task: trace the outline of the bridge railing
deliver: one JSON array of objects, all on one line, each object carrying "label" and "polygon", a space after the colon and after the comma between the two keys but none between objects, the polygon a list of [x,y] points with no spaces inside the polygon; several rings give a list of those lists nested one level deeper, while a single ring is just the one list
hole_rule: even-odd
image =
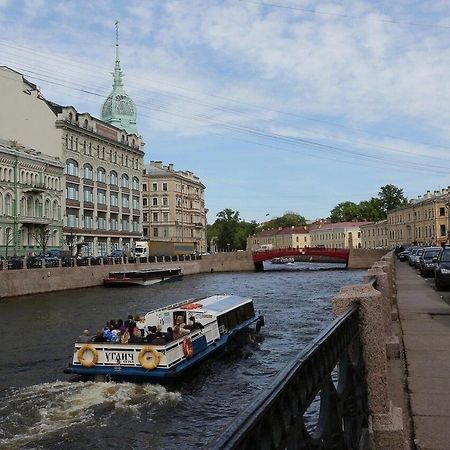
[{"label": "bridge railing", "polygon": [[[339,317],[284,369],[279,374],[272,384],[246,409],[234,419],[232,424],[207,448],[218,449],[324,449],[328,448],[343,449],[357,449],[366,438],[368,426],[367,391],[359,335],[359,307],[354,305]],[[309,432],[304,415],[319,393],[320,395],[320,406],[315,429]]]}]

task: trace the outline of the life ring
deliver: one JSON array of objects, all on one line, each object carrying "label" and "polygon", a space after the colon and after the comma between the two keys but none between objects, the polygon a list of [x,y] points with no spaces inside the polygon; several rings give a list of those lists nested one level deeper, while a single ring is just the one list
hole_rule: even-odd
[{"label": "life ring", "polygon": [[[140,363],[143,368],[148,370],[152,370],[156,368],[159,364],[161,355],[155,348],[154,346],[146,346],[141,349],[138,358]],[[151,358],[148,358],[146,355],[151,352]]]},{"label": "life ring", "polygon": [[192,342],[190,338],[185,338],[182,343],[182,346],[183,352],[186,358],[189,358],[193,356],[193,346]]},{"label": "life ring", "polygon": [[191,303],[189,304],[188,304],[180,306],[180,309],[184,309],[188,310],[201,308],[203,305],[199,303]]},{"label": "life ring", "polygon": [[[78,351],[77,355],[78,359],[82,366],[86,368],[90,368],[94,366],[98,361],[98,353],[94,346],[90,344],[84,344]],[[84,355],[88,351],[92,353],[92,359],[90,360],[85,359]]]}]

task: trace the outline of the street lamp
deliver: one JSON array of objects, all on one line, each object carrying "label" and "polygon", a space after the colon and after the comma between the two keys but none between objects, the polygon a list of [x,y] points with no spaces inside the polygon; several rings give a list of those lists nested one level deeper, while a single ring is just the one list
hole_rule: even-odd
[{"label": "street lamp", "polygon": [[229,253],[230,251],[230,243],[227,243],[228,251]]}]

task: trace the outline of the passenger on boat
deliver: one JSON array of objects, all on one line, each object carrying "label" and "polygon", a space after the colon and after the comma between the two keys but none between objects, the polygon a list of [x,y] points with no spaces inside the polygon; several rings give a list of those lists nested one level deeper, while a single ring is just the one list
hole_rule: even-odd
[{"label": "passenger on boat", "polygon": [[183,328],[178,325],[175,325],[173,328],[173,335],[174,339],[177,339],[185,335],[190,333],[191,332],[187,329]]},{"label": "passenger on boat", "polygon": [[153,345],[165,345],[167,341],[166,340],[163,336],[161,331],[157,331],[156,333],[156,337],[155,338],[152,342]]},{"label": "passenger on boat", "polygon": [[141,343],[142,341],[142,337],[141,330],[140,330],[136,327],[134,327],[133,330],[132,334],[130,334],[130,338],[129,342],[132,343]]},{"label": "passenger on boat", "polygon": [[89,334],[89,330],[88,329],[84,329],[86,330],[83,330],[82,334],[78,337],[77,341],[80,342],[85,343],[93,341]]},{"label": "passenger on boat", "polygon": [[141,337],[144,338],[146,334],[145,329],[145,318],[144,316],[140,316],[138,319],[138,321],[136,323],[136,327],[140,330],[141,334]]},{"label": "passenger on boat", "polygon": [[174,340],[173,329],[172,327],[168,327],[166,332],[165,334],[165,338],[166,342],[170,342],[170,341]]},{"label": "passenger on boat", "polygon": [[126,328],[122,319],[119,319],[117,322],[118,328],[122,334],[124,332]]},{"label": "passenger on boat", "polygon": [[111,342],[114,343],[118,343],[120,342],[121,334],[120,330],[116,329],[112,330],[112,335]]},{"label": "passenger on boat", "polygon": [[123,344],[128,344],[128,343],[130,339],[130,334],[128,330],[127,328],[121,336],[120,342]]},{"label": "passenger on boat", "polygon": [[92,338],[92,342],[106,342],[106,337],[105,339],[104,334],[102,330],[97,330],[96,335]]},{"label": "passenger on boat", "polygon": [[192,317],[189,317],[188,325],[184,326],[191,331],[197,329],[202,329],[205,327],[201,323],[196,321],[194,316],[190,316]]},{"label": "passenger on boat", "polygon": [[147,333],[145,337],[145,342],[151,343],[156,337],[156,330],[157,332],[156,326],[151,326],[147,327]]}]

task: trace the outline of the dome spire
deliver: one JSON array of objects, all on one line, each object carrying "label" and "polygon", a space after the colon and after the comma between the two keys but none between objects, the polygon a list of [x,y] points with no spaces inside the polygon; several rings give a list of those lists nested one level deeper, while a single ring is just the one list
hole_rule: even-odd
[{"label": "dome spire", "polygon": [[137,133],[136,126],[136,108],[134,103],[124,90],[123,83],[123,74],[120,66],[119,51],[119,22],[117,19],[115,23],[116,35],[116,39],[115,50],[116,56],[114,68],[114,72],[111,73],[113,77],[113,90],[103,104],[101,114],[101,119],[107,123],[109,123],[119,128],[125,129],[129,133]]}]

